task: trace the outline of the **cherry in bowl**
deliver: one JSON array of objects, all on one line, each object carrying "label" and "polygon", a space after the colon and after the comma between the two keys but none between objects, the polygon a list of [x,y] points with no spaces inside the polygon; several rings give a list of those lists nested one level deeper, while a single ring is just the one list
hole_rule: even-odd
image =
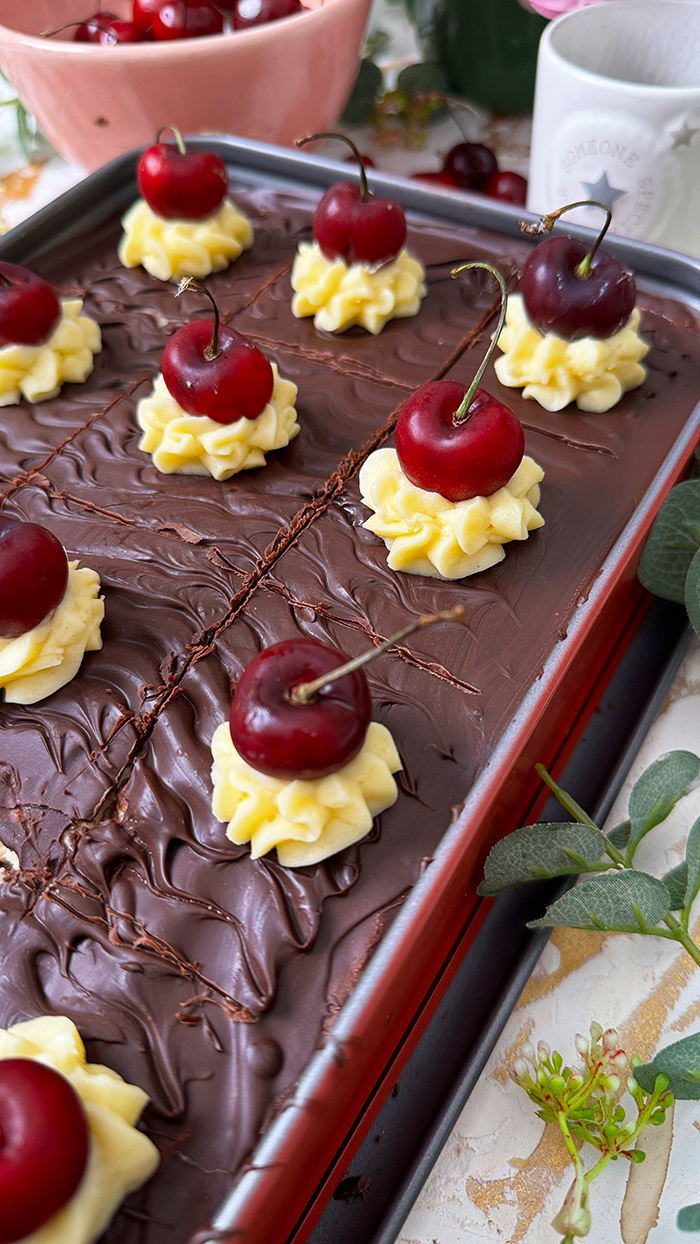
[{"label": "cherry in bowl", "polygon": [[0,639],[15,639],[39,625],[58,605],[65,595],[69,570],[65,551],[59,540],[47,529],[37,524],[18,521],[0,513]]},{"label": "cherry in bowl", "polygon": [[81,1102],[69,1081],[54,1069],[33,1059],[7,1058],[0,1061],[0,1244],[17,1244],[49,1222],[73,1197],[84,1175],[89,1153],[89,1132]]},{"label": "cherry in bowl", "polygon": [[205,0],[169,0],[155,12],[152,22],[152,36],[157,41],[175,40],[219,34],[223,31],[223,15]]},{"label": "cherry in bowl", "polygon": [[303,12],[303,7],[300,0],[235,0],[232,9],[232,23],[235,30],[241,30],[264,24]]}]

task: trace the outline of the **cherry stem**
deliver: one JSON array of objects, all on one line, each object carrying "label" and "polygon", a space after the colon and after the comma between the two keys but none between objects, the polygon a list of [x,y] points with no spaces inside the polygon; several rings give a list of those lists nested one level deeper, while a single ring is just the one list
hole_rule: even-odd
[{"label": "cherry stem", "polygon": [[349,661],[335,670],[310,682],[300,684],[291,690],[288,697],[293,704],[300,705],[309,704],[317,698],[318,693],[328,685],[356,671],[415,632],[438,621],[456,621],[466,625],[466,612],[461,605],[430,615],[425,615],[382,642],[376,647]]},{"label": "cherry stem", "polygon": [[599,207],[606,215],[606,219],[602,229],[588,254],[583,259],[573,272],[580,279],[585,279],[590,275],[592,262],[610,226],[612,218],[612,211],[607,205],[595,200],[585,200],[571,203],[541,217],[540,221],[534,224],[521,221],[520,226],[522,232],[529,235],[538,236],[545,234],[550,234],[557,220],[566,212],[583,207]]},{"label": "cherry stem", "polygon": [[[44,38],[50,38],[68,29],[91,24],[104,33],[113,33],[108,25],[92,17],[80,21],[74,21],[66,23],[57,28],[49,30],[44,30],[39,32],[39,37]],[[114,42],[117,43],[118,39],[114,35]]]},{"label": "cherry stem", "polygon": [[498,326],[483,360],[459,407],[453,416],[453,424],[458,428],[469,416],[469,408],[486,369],[497,347],[500,336],[505,324],[508,298],[508,293],[504,277],[499,270],[488,263],[473,260],[451,271],[451,277],[455,278],[464,271],[472,269],[482,269],[491,273],[499,283],[501,299],[500,313]]},{"label": "cherry stem", "polygon": [[340,133],[326,132],[320,132],[295,141],[295,146],[300,148],[310,142],[325,138],[336,139],[346,143],[352,151],[358,162],[359,166],[361,190],[361,196],[363,203],[369,200],[370,194],[364,161],[362,156],[354,142],[348,137]]},{"label": "cherry stem", "polygon": [[191,290],[205,294],[209,300],[214,310],[214,328],[211,342],[204,352],[204,356],[207,361],[213,361],[222,353],[219,344],[220,314],[217,303],[207,288],[200,284],[191,277],[183,277],[179,283],[176,296],[178,297],[186,291]]},{"label": "cherry stem", "polygon": [[160,128],[156,137],[156,143],[160,143],[163,134],[169,130],[174,136],[179,151],[182,156],[187,155],[187,148],[180,130],[176,126],[169,125]]}]

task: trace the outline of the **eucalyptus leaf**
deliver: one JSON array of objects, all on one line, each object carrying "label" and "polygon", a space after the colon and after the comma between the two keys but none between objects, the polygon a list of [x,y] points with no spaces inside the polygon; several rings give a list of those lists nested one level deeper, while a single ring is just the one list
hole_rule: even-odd
[{"label": "eucalyptus leaf", "polygon": [[669,1077],[669,1089],[675,1098],[681,1100],[700,1100],[700,1032],[681,1039],[658,1052],[650,1063],[637,1067],[634,1072],[634,1077],[646,1092],[652,1092],[656,1078],[660,1073]]},{"label": "eucalyptus leaf", "polygon": [[628,844],[631,830],[631,822],[627,820],[614,827],[607,835],[608,841],[619,850],[624,851]]},{"label": "eucalyptus leaf", "polygon": [[689,567],[685,584],[685,603],[690,621],[696,633],[700,635],[700,549],[692,559]]},{"label": "eucalyptus leaf", "polygon": [[654,522],[641,558],[638,574],[641,583],[656,595],[681,603],[685,600],[686,579],[691,562],[700,547],[700,480],[687,480],[674,487],[667,496]]},{"label": "eucalyptus leaf", "polygon": [[685,905],[685,897],[688,879],[687,865],[685,860],[661,878],[669,893],[670,901],[670,910],[673,912],[682,910]]},{"label": "eucalyptus leaf", "polygon": [[575,823],[541,823],[520,828],[495,844],[486,860],[484,880],[477,890],[481,895],[496,895],[514,886],[540,878],[578,874],[590,871],[605,853],[605,838],[600,830]]},{"label": "eucalyptus leaf", "polygon": [[686,846],[687,885],[683,906],[689,909],[700,891],[700,816],[694,823],[690,829]]},{"label": "eucalyptus leaf", "polygon": [[360,62],[358,73],[352,93],[340,120],[345,124],[352,126],[365,124],[371,117],[376,99],[382,88],[383,82],[383,76],[381,70],[372,60],[365,59]]},{"label": "eucalyptus leaf", "polygon": [[696,1203],[682,1208],[677,1215],[676,1223],[679,1230],[685,1232],[700,1232],[700,1204]]},{"label": "eucalyptus leaf", "polygon": [[447,80],[443,71],[438,64],[430,62],[424,62],[407,66],[398,74],[396,87],[410,97],[419,94],[445,94],[448,89]]},{"label": "eucalyptus leaf", "polygon": [[700,782],[700,758],[690,752],[678,750],[664,754],[645,770],[634,786],[630,796],[628,813],[631,824],[627,863],[630,863],[636,846],[647,833],[667,817],[679,799],[695,788]]},{"label": "eucalyptus leaf", "polygon": [[642,872],[631,870],[608,873],[582,881],[548,908],[543,918],[530,922],[528,927],[569,927],[600,931],[640,933],[651,931],[669,912],[669,893],[662,881]]}]

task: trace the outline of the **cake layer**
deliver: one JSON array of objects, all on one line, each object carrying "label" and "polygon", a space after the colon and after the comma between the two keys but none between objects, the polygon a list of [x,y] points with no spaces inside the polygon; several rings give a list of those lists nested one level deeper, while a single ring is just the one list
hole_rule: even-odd
[{"label": "cake layer", "polygon": [[[550,414],[487,376],[485,384],[510,404],[526,425],[527,450],[545,469],[541,508],[546,525],[525,543],[507,545],[505,562],[475,578],[452,584],[388,571],[384,543],[366,530],[355,476],[367,453],[390,440],[399,404],[415,385],[445,374],[470,381],[494,326],[492,285],[476,273],[451,281],[448,270],[471,257],[495,260],[514,281],[528,244],[469,229],[415,222],[408,245],[428,268],[429,294],[416,319],[391,322],[378,339],[356,330],[335,339],[290,316],[288,274],[299,237],[309,237],[312,199],[255,190],[235,195],[257,228],[254,245],[231,268],[207,281],[232,326],[251,334],[298,387],[299,436],[264,467],[226,480],[160,474],[139,447],[134,405],[158,370],[166,339],[190,316],[208,315],[200,298],[118,265],[114,220],[36,263],[66,293],[79,290],[106,339],[90,388],[67,386],[55,403],[12,409],[0,435],[0,491],[9,512],[48,524],[74,556],[100,573],[106,601],[103,651],[88,654],[74,683],[32,709],[0,708],[0,841],[19,855],[23,873],[0,887],[0,943],[9,952],[0,990],[0,1027],[37,1014],[65,1013],[75,1020],[95,1057],[145,1089],[153,1101],[144,1123],[164,1153],[159,1174],[120,1213],[104,1238],[110,1244],[164,1244],[195,1231],[227,1190],[268,1120],[290,1099],[294,1084],[431,855],[518,706],[590,589],[598,570],[700,396],[700,346],[693,316],[677,304],[642,297],[643,330],[652,341],[647,381],[608,415]],[[354,656],[419,615],[460,602],[466,607],[467,627],[440,623],[384,657],[369,672],[376,718],[391,729],[402,757],[398,802],[378,819],[366,841],[311,869],[284,870],[273,855],[256,861],[229,841],[211,811],[211,737],[228,712],[232,690],[251,657],[278,639],[311,634]]]}]

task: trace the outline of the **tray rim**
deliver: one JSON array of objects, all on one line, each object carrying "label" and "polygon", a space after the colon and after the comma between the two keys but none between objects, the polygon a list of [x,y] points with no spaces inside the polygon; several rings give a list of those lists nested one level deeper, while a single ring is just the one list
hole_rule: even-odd
[{"label": "tray rim", "polygon": [[[249,1166],[244,1169],[214,1219],[212,1240],[222,1232],[249,1235],[238,1229],[232,1219],[255,1203],[272,1183],[293,1139],[301,1108],[323,1098],[323,1084],[338,1059],[338,1050],[356,1039],[355,1033],[382,993],[382,981],[400,952],[405,933],[428,912],[455,860],[470,849],[466,823],[488,803],[510,761],[519,755],[527,724],[545,699],[550,684],[558,685],[613,583],[617,582],[650,516],[665,494],[700,433],[700,400],[639,504],[604,561],[583,602],[575,610],[566,637],[551,650],[539,681],[529,689],[466,799],[462,813],[444,835],[430,867],[419,880],[335,1022],[329,1039],[316,1051],[299,1080],[292,1099],[262,1135]],[[137,150],[122,156],[89,176],[0,238],[0,257],[27,259],[107,218],[134,197]],[[521,209],[465,193],[457,195],[396,177],[372,173],[371,186],[398,199],[408,209],[434,220],[522,237],[518,221],[538,219]],[[197,137],[187,140],[194,147],[213,149],[243,174],[264,175],[300,188],[322,188],[348,173],[348,166],[337,161],[240,139],[217,136],[211,139]],[[641,275],[663,282],[679,300],[700,298],[700,261],[653,245],[609,235],[606,244]],[[594,230],[567,224],[567,230],[586,240],[596,237]],[[208,1227],[197,1238],[208,1239]]]}]

